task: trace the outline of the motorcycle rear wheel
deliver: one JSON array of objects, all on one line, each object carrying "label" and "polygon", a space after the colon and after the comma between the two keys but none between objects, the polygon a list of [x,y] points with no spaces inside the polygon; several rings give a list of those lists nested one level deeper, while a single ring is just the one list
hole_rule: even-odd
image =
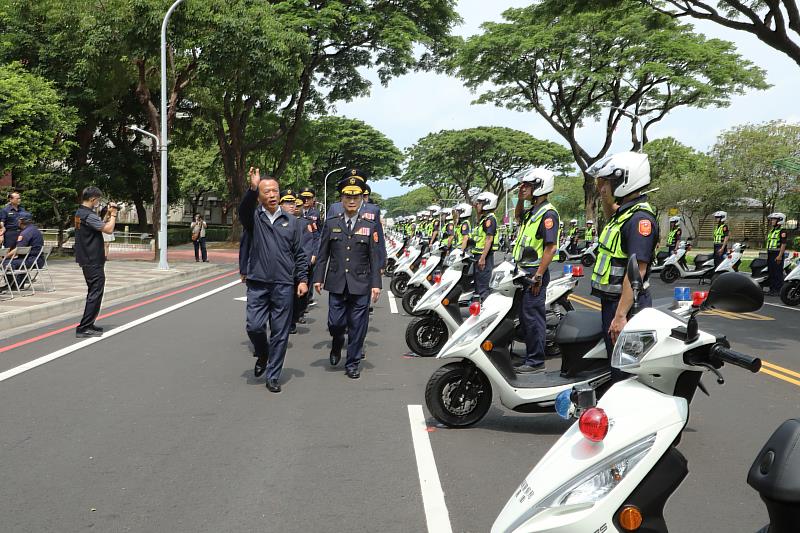
[{"label": "motorcycle rear wheel", "polygon": [[419,300],[427,291],[423,286],[415,286],[407,289],[402,299],[402,305],[404,310],[408,315],[417,316],[421,316],[427,313],[424,311],[415,313],[414,308]]},{"label": "motorcycle rear wheel", "polygon": [[780,293],[780,297],[783,303],[788,306],[795,306],[800,305],[800,282],[796,281],[792,281],[783,285]]},{"label": "motorcycle rear wheel", "polygon": [[411,277],[407,274],[403,272],[393,275],[392,280],[390,284],[390,289],[394,296],[398,298],[402,298],[407,288],[407,283]]}]

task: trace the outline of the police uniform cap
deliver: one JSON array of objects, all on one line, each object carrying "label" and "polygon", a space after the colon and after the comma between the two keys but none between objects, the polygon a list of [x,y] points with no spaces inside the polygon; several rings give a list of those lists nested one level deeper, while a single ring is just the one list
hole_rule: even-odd
[{"label": "police uniform cap", "polygon": [[352,167],[347,169],[342,175],[342,180],[353,177],[360,179],[362,183],[366,183],[369,177],[366,171],[356,167]]},{"label": "police uniform cap", "polygon": [[315,196],[315,192],[313,188],[309,187],[303,187],[301,190],[300,195],[301,197],[305,197],[310,198]]},{"label": "police uniform cap", "polygon": [[298,206],[302,206],[304,202],[303,203],[303,199],[299,197],[298,196],[295,200],[296,205]]},{"label": "police uniform cap", "polygon": [[32,213],[31,213],[27,211],[22,211],[19,215],[18,217],[18,221],[32,222],[33,218]]},{"label": "police uniform cap", "polygon": [[280,203],[287,202],[293,202],[297,199],[296,198],[292,189],[287,189],[285,190],[280,192]]},{"label": "police uniform cap", "polygon": [[363,187],[364,191],[364,194],[371,194],[371,188],[368,183],[365,183]]},{"label": "police uniform cap", "polygon": [[364,188],[364,182],[356,177],[353,176],[342,179],[338,184],[338,189],[341,194],[350,195],[359,195],[363,194]]}]

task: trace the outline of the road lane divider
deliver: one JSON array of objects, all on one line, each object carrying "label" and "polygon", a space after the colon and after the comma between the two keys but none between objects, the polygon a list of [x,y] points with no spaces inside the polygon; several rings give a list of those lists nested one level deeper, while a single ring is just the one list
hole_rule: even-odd
[{"label": "road lane divider", "polygon": [[386,296],[388,296],[390,308],[392,314],[398,314],[398,309],[397,304],[393,295],[393,294],[390,293]]},{"label": "road lane divider", "polygon": [[762,360],[762,367],[759,372],[761,372],[795,385],[800,386],[800,379],[793,379],[796,378],[800,378],[800,373],[780,366],[770,362]]},{"label": "road lane divider", "polygon": [[107,331],[101,337],[88,338],[56,351],[0,373],[0,382],[4,381],[18,375],[54,360],[60,358],[83,348],[110,338],[123,332],[201,300],[240,284],[238,279],[224,285],[140,318]]},{"label": "road lane divider", "polygon": [[594,310],[601,310],[601,304],[592,300],[573,294],[569,296],[569,300],[574,301],[586,307],[588,307]]},{"label": "road lane divider", "polygon": [[408,412],[415,455],[428,532],[433,533],[453,533],[436,464],[429,436],[429,432],[421,405],[408,405]]}]

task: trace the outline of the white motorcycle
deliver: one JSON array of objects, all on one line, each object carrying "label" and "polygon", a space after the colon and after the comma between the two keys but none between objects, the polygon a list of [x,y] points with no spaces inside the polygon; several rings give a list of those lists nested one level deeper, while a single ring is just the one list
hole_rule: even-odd
[{"label": "white motorcycle", "polygon": [[[713,283],[706,299],[704,293],[694,293],[693,310],[688,315],[648,307],[635,313],[617,339],[611,365],[634,376],[613,384],[597,403],[592,388],[578,386],[556,398],[556,410],[563,417],[579,418],[541,459],[506,504],[492,527],[492,532],[545,532],[552,533],[645,531],[655,533],[667,533],[662,511],[666,501],[688,473],[686,460],[676,448],[688,420],[690,402],[697,388],[707,392],[699,380],[705,370],[711,371],[723,383],[719,368],[726,362],[757,372],[762,364],[759,359],[730,350],[726,339],[700,330],[696,316],[701,310],[715,308],[735,312],[752,312],[763,305],[763,292],[743,274],[725,273]],[[635,297],[643,285],[633,256],[627,268]]]},{"label": "white motorcycle", "polygon": [[588,268],[592,266],[596,262],[597,250],[599,246],[599,242],[595,240],[583,250],[581,257],[581,264]]},{"label": "white motorcycle", "polygon": [[427,245],[424,243],[416,243],[407,247],[402,257],[395,267],[390,284],[390,289],[394,296],[398,298],[402,298],[405,292],[408,282],[411,278],[421,262],[422,256]]},{"label": "white motorcycle", "polygon": [[425,294],[432,285],[433,277],[434,273],[442,262],[442,251],[440,243],[437,242],[432,245],[429,251],[425,253],[418,267],[406,284],[406,288],[402,297],[402,306],[405,312],[410,315],[415,315],[414,307],[421,296]]},{"label": "white motorcycle", "polygon": [[583,260],[584,252],[588,247],[580,248],[579,249],[576,242],[575,253],[570,252],[570,240],[568,237],[558,249],[555,254],[555,258],[558,262],[577,261]]},{"label": "white motorcycle", "polygon": [[675,252],[665,260],[663,268],[660,273],[660,279],[665,283],[670,284],[680,279],[699,279],[701,283],[712,274],[715,268],[714,263],[714,259],[712,254],[700,254],[694,257],[694,267],[690,268],[687,264],[686,259],[686,252],[691,249],[691,240],[680,242]]},{"label": "white motorcycle", "polygon": [[793,257],[795,263],[794,267],[784,280],[781,290],[780,297],[783,303],[789,306],[797,306],[800,302],[800,258],[798,252],[794,252]]},{"label": "white motorcycle", "polygon": [[713,281],[723,273],[728,272],[738,272],[739,266],[740,266],[744,251],[746,250],[747,246],[745,242],[741,243],[735,243],[729,252],[715,269],[711,279]]},{"label": "white motorcycle", "polygon": [[[610,372],[599,312],[567,312],[557,329],[556,338],[562,357],[561,370],[547,370],[531,374],[516,374],[512,362],[510,348],[517,334],[516,318],[521,290],[529,290],[532,281],[527,274],[510,263],[505,262],[493,270],[490,286],[493,291],[482,304],[476,300],[470,306],[470,315],[459,327],[437,355],[438,359],[455,359],[434,372],[427,383],[425,395],[427,408],[437,420],[450,427],[467,427],[481,420],[489,410],[493,394],[498,394],[502,404],[513,411],[529,413],[552,411],[557,394],[577,384],[592,384],[598,386],[609,379]],[[548,285],[547,292],[559,290],[559,279]],[[578,273],[582,274],[582,267],[578,266]]]},{"label": "white motorcycle", "polygon": [[386,243],[387,255],[387,263],[385,271],[385,275],[391,276],[393,272],[398,259],[401,255],[404,247],[405,246],[404,239],[395,237],[391,237]]}]

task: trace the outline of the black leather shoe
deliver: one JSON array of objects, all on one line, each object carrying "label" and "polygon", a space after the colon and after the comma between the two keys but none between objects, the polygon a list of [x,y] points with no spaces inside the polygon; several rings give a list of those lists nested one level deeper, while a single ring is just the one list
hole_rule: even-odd
[{"label": "black leather shoe", "polygon": [[357,370],[351,370],[353,371],[348,370],[347,372],[346,370],[346,376],[351,379],[359,379],[360,377],[360,372]]},{"label": "black leather shoe", "polygon": [[293,323],[290,327],[289,333],[292,334],[296,334],[297,332],[297,326],[294,324]]},{"label": "black leather shoe", "polygon": [[255,377],[259,377],[263,375],[266,370],[268,361],[268,356],[258,356],[257,360],[254,367],[254,373]]},{"label": "black leather shoe", "polygon": [[304,317],[300,317],[298,320],[298,323],[302,324],[306,324],[307,322],[307,321]]},{"label": "black leather shoe", "polygon": [[98,337],[102,336],[102,333],[103,332],[89,329],[83,330],[76,330],[76,338],[87,338]]},{"label": "black leather shoe", "polygon": [[281,387],[277,379],[272,379],[274,380],[268,380],[266,384],[266,387],[270,392],[275,393],[280,393],[281,391]]},{"label": "black leather shoe", "polygon": [[337,366],[341,359],[341,353],[332,351],[329,356],[329,361],[332,366]]},{"label": "black leather shoe", "polygon": [[101,327],[99,327],[95,325],[92,325],[86,328],[95,331],[102,332],[105,330]]}]

